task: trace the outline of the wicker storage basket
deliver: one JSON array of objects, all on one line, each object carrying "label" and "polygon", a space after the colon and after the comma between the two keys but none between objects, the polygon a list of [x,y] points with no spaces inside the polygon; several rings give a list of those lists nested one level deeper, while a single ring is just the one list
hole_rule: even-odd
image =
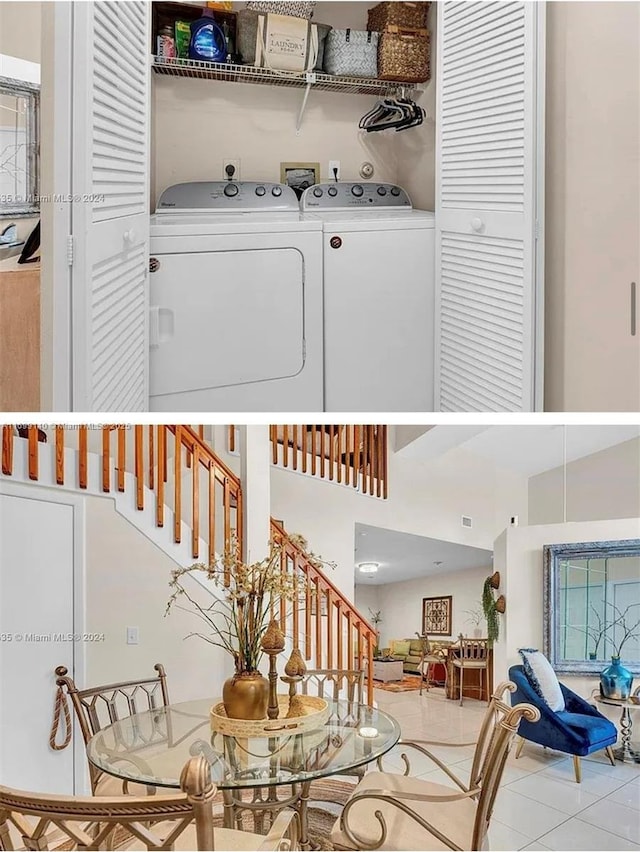
[{"label": "wicker storage basket", "polygon": [[324,71],[329,74],[365,78],[377,78],[377,59],[379,36],[378,32],[358,31],[350,29],[343,30],[333,29],[327,34],[324,56]]},{"label": "wicker storage basket", "polygon": [[430,80],[430,37],[427,31],[413,33],[401,32],[385,32],[380,35],[378,50],[378,79],[385,80],[412,83],[421,83]]},{"label": "wicker storage basket", "polygon": [[427,27],[427,13],[431,2],[381,2],[368,11],[368,20],[367,29],[373,31],[384,32],[389,25],[397,26],[403,28],[411,28],[418,29]]}]

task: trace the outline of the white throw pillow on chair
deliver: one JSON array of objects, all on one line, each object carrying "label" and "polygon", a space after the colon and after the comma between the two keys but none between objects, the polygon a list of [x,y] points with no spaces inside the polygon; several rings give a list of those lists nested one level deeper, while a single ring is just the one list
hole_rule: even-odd
[{"label": "white throw pillow on chair", "polygon": [[523,668],[526,676],[534,690],[548,705],[553,712],[565,711],[565,700],[557,677],[547,658],[537,649],[522,648],[518,650],[523,662]]}]

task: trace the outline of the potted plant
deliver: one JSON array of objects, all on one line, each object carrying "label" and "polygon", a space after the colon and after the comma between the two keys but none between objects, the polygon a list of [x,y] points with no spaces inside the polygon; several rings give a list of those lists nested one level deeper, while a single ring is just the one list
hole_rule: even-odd
[{"label": "potted plant", "polygon": [[478,604],[469,610],[464,611],[468,617],[465,619],[465,623],[469,623],[474,625],[473,632],[474,638],[480,638],[482,634],[481,625],[484,619],[484,615],[481,602],[478,602]]},{"label": "potted plant", "polygon": [[373,650],[373,654],[374,658],[378,658],[380,655],[379,643],[380,639],[380,631],[378,630],[378,626],[382,620],[381,610],[374,611],[370,608],[368,608],[370,616],[370,621],[373,625],[375,629],[376,635],[376,644]]},{"label": "potted plant", "polygon": [[[225,711],[230,718],[257,720],[266,718],[269,695],[269,681],[260,673],[259,666],[263,652],[262,638],[268,629],[270,613],[279,610],[281,600],[293,602],[297,607],[302,595],[306,594],[306,575],[298,573],[294,583],[294,573],[282,572],[283,544],[271,541],[268,556],[257,562],[247,564],[241,560],[236,542],[232,541],[228,551],[210,564],[198,563],[172,571],[170,582],[172,592],[166,607],[165,616],[175,607],[192,612],[205,624],[205,632],[195,631],[184,638],[197,636],[227,652],[234,660],[235,674],[224,683],[223,696]],[[184,582],[187,576],[196,574],[212,583],[221,591],[209,604],[203,605],[191,594]],[[313,554],[306,554],[315,565],[325,564]],[[296,544],[304,541],[299,537],[295,537]]]}]

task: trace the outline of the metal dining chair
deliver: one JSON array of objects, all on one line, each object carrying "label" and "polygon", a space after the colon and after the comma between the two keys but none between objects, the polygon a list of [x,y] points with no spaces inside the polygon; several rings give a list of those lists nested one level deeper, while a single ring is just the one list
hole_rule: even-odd
[{"label": "metal dining chair", "polygon": [[[91,687],[79,690],[64,665],[55,668],[57,690],[56,711],[52,733],[53,738],[61,712],[68,720],[68,711],[66,707],[66,694],[70,698],[85,744],[106,726],[134,714],[169,705],[169,698],[166,674],[163,665],[158,663],[153,667],[157,673],[154,677],[145,679]],[[120,782],[89,763],[89,771],[92,793],[96,795],[117,795]],[[130,794],[126,780],[122,785],[122,794]],[[70,721],[66,721],[68,730],[65,745],[70,741]],[[154,793],[156,788],[146,787],[147,793]]]}]

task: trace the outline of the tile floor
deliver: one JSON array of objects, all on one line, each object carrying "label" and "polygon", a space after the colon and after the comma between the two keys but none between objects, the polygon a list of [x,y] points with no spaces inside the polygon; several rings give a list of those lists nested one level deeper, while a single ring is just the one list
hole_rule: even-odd
[{"label": "tile floor", "polygon": [[[603,752],[582,759],[582,784],[575,783],[572,758],[527,742],[519,759],[515,760],[515,748],[509,756],[489,833],[489,849],[494,850],[640,850],[640,764],[617,764],[613,768]],[[403,737],[461,743],[475,741],[486,705],[468,698],[461,708],[457,702],[445,699],[442,689],[433,689],[419,697],[418,691],[395,694],[376,689],[375,699],[379,707],[394,716],[401,725]],[[443,747],[433,751],[466,781],[471,767],[472,748]],[[411,759],[412,775],[452,785],[451,781],[425,757],[415,752]],[[385,759],[385,767],[392,771],[404,771],[399,748],[395,748]]]}]

